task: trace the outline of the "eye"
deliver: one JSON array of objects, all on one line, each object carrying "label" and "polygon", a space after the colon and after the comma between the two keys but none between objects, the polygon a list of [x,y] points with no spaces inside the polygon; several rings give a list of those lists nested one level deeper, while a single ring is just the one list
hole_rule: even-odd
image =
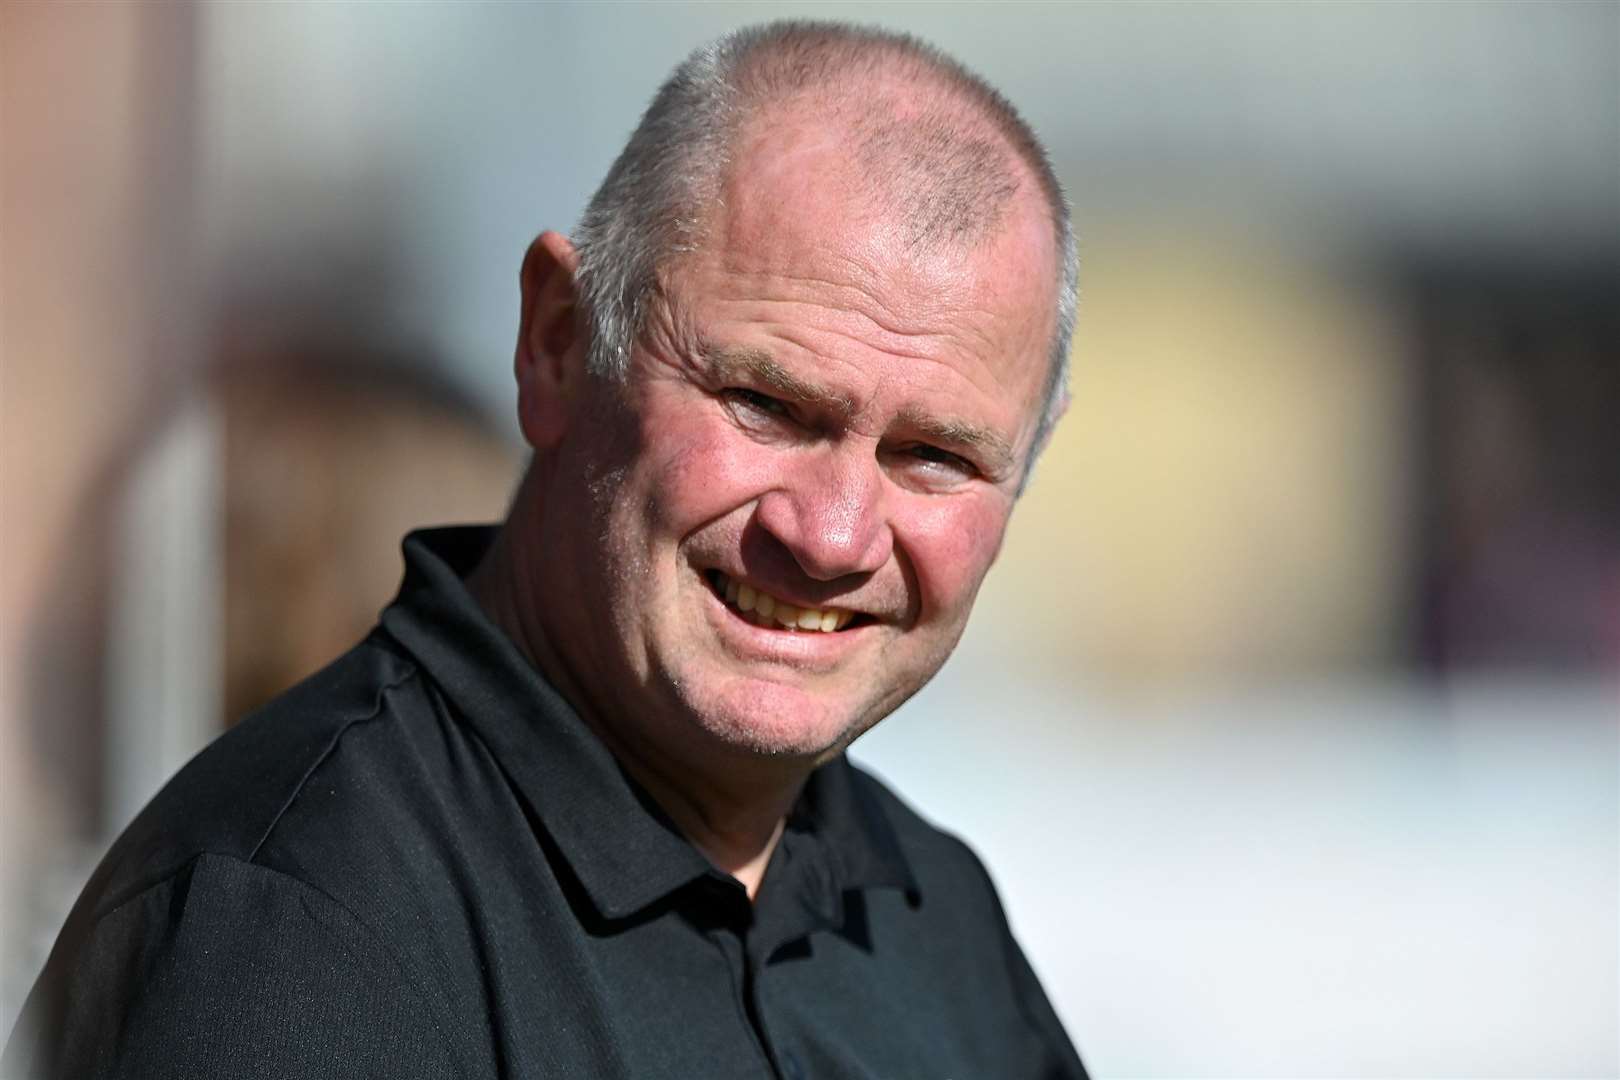
[{"label": "eye", "polygon": [[721,395],[734,409],[751,413],[761,417],[773,417],[790,418],[790,410],[785,402],[754,390],[740,387],[732,387],[722,390]]},{"label": "eye", "polygon": [[972,478],[979,475],[979,470],[973,463],[959,455],[930,444],[920,443],[905,448],[903,454],[915,471],[927,474],[941,481],[952,481]]},{"label": "eye", "polygon": [[957,455],[928,444],[919,444],[910,448],[910,453],[915,457],[923,461],[936,464],[949,465],[966,468],[970,467],[966,461]]}]

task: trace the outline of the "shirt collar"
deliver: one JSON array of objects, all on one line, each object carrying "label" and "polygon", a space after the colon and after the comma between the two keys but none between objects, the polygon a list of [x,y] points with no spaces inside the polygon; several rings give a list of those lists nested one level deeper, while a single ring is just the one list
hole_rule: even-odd
[{"label": "shirt collar", "polygon": [[[410,653],[492,751],[600,913],[611,920],[627,917],[697,878],[720,875],[624,771],[576,713],[483,611],[462,584],[496,536],[490,526],[413,531],[403,542],[406,572],[399,594],[381,616],[382,627]],[[891,827],[863,777],[841,756],[813,773],[789,821],[790,826],[813,835],[826,852],[834,891],[872,887],[917,888]]]}]

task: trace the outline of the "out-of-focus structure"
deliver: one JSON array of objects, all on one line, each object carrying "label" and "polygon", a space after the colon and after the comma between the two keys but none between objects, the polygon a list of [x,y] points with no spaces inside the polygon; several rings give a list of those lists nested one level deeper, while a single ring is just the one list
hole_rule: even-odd
[{"label": "out-of-focus structure", "polygon": [[855,748],[929,813],[966,834],[996,871],[1016,926],[1095,1075],[1599,1076],[1620,1074],[1620,196],[1620,7],[1606,3],[971,5],[318,6],[21,4],[0,7],[0,514],[0,840],[4,845],[0,1029],[8,1024],[73,891],[111,835],[200,740],[360,635],[398,576],[397,537],[417,522],[498,516],[518,465],[508,388],[519,256],[539,227],[569,227],[659,79],[687,49],[730,26],[792,12],[874,21],[918,32],[1002,86],[1048,141],[1075,206],[1084,264],[1072,411],[1038,470],[959,654],[934,685]]}]

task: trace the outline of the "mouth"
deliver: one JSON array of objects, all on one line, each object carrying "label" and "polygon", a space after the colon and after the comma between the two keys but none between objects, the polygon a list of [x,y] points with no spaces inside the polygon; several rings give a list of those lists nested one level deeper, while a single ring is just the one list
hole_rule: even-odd
[{"label": "mouth", "polygon": [[740,582],[717,570],[710,569],[703,575],[713,593],[733,614],[762,628],[793,633],[836,633],[859,627],[875,620],[870,615],[838,607],[803,607],[785,601],[755,586]]}]

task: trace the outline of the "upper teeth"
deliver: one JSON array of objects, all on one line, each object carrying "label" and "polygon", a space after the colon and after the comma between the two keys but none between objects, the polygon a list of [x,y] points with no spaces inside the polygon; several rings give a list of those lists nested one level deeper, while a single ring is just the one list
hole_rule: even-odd
[{"label": "upper teeth", "polygon": [[716,572],[717,586],[728,603],[760,625],[776,625],[788,630],[815,630],[830,632],[843,629],[853,617],[853,611],[835,608],[802,608],[781,600],[753,586],[731,579],[723,573]]}]

